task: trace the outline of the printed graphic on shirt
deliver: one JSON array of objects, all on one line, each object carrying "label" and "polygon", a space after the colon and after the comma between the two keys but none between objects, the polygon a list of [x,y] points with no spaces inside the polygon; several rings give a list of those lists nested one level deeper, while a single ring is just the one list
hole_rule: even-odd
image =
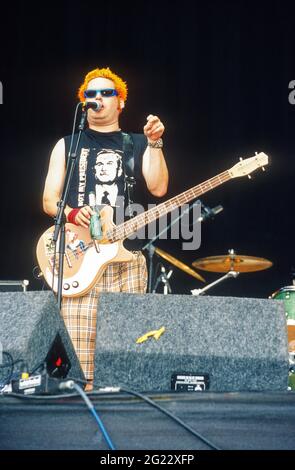
[{"label": "printed graphic on shirt", "polygon": [[80,156],[79,165],[79,174],[78,195],[78,202],[77,206],[82,207],[85,203],[85,197],[86,181],[87,165],[88,157],[90,150],[91,149],[88,149],[82,148]]},{"label": "printed graphic on shirt", "polygon": [[119,195],[119,189],[118,182],[123,173],[122,168],[122,156],[115,151],[104,149],[96,154],[96,161],[94,166],[96,183],[95,186],[96,204],[101,205],[107,205],[116,206],[116,202]]},{"label": "printed graphic on shirt", "polygon": [[96,204],[99,206],[106,205],[110,205],[117,208],[120,200],[122,204],[122,197],[124,197],[124,183],[122,163],[123,152],[119,150],[108,149],[82,148],[79,161],[78,188],[78,207],[89,204],[89,193],[94,191],[96,198]]}]

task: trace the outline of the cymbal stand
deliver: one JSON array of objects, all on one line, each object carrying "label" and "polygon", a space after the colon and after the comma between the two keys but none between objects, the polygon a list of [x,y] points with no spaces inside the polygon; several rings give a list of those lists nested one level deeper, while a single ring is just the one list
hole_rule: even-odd
[{"label": "cymbal stand", "polygon": [[227,279],[231,277],[232,278],[237,278],[240,273],[236,271],[230,271],[220,278],[209,284],[208,285],[201,289],[195,289],[191,290],[192,295],[198,296],[203,294],[208,290],[214,286]]},{"label": "cymbal stand", "polygon": [[173,272],[173,268],[172,270],[171,268],[167,274],[166,269],[161,263],[161,271],[159,275],[156,280],[155,285],[153,289],[152,293],[156,293],[157,288],[160,283],[164,284],[163,285],[163,294],[166,295],[172,293],[172,290],[170,285],[169,280]]}]

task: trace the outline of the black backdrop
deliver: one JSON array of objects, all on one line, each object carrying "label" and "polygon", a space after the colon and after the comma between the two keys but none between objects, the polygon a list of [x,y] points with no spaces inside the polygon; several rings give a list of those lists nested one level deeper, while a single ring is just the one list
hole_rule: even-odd
[{"label": "black backdrop", "polygon": [[[3,102],[0,106],[1,204],[1,250],[0,279],[29,279],[33,288],[42,288],[40,281],[34,280],[32,272],[35,265],[35,247],[39,236],[52,222],[42,211],[42,192],[51,148],[58,139],[71,131],[77,89],[85,73],[97,66],[109,66],[129,83],[129,97],[121,122],[121,128],[140,132],[148,113],[159,114],[166,125],[165,152],[171,174],[170,197],[231,167],[239,158],[252,156],[255,151],[264,151],[272,158],[265,174],[257,173],[251,182],[246,178],[233,180],[202,197],[202,201],[210,206],[223,205],[224,211],[213,220],[203,224],[201,247],[195,251],[181,251],[181,241],[159,241],[158,246],[190,265],[196,258],[224,254],[231,247],[241,254],[265,257],[275,264],[267,271],[242,275],[236,280],[229,280],[212,290],[211,294],[259,297],[267,297],[278,288],[292,283],[291,266],[295,265],[293,245],[293,203],[295,107],[288,102],[288,83],[295,78],[294,11],[292,3],[287,1],[250,2],[210,0],[172,3],[157,1],[120,2],[89,2],[70,1],[42,3],[34,7],[26,2],[1,7],[0,79],[3,85]],[[173,293],[189,293],[192,288],[201,287],[197,281],[175,268],[171,282]],[[203,273],[208,281],[216,280],[217,274]]]}]

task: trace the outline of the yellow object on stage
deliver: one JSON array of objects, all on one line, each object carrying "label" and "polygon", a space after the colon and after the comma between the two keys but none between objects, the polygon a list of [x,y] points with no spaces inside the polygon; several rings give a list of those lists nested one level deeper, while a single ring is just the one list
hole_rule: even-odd
[{"label": "yellow object on stage", "polygon": [[164,326],[157,330],[153,330],[147,333],[140,337],[136,340],[136,343],[139,344],[146,341],[148,338],[152,337],[158,340],[163,333],[164,333],[165,329],[165,327]]}]

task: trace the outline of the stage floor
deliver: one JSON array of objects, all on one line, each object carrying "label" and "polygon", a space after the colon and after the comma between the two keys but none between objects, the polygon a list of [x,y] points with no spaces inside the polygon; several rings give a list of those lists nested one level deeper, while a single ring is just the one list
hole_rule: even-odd
[{"label": "stage floor", "polygon": [[[187,393],[149,393],[147,396],[175,415],[216,446],[223,450],[295,450],[295,391],[284,392],[218,393],[203,392]],[[62,397],[55,399],[21,399],[6,395],[0,397],[0,448],[8,450],[81,449],[107,450],[108,447],[94,419],[79,396],[70,398]],[[211,447],[155,408],[140,399],[121,392],[116,394],[89,395],[117,450],[159,450],[163,449],[194,450],[207,450]]]}]

